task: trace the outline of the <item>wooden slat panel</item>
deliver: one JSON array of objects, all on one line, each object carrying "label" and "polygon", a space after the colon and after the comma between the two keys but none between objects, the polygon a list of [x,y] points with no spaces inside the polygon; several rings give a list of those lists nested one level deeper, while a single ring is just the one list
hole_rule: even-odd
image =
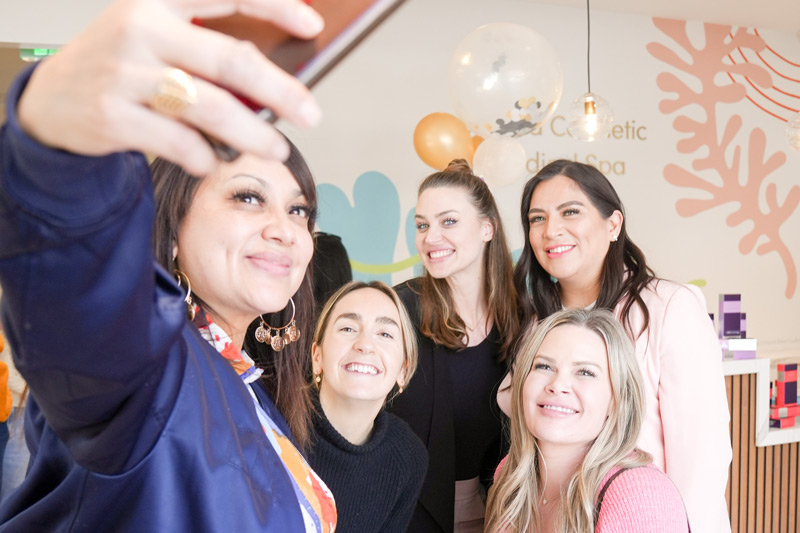
[{"label": "wooden slat panel", "polygon": [[788,522],[787,531],[797,531],[797,518],[798,506],[797,502],[798,496],[798,443],[793,443],[789,445],[784,445],[789,448],[789,461],[787,465],[789,472],[788,509]]},{"label": "wooden slat panel", "polygon": [[738,498],[739,514],[738,527],[740,531],[749,531],[747,528],[747,520],[748,502],[747,498],[748,484],[748,453],[750,445],[748,427],[750,411],[749,398],[750,381],[748,375],[741,375],[741,394],[740,399],[741,409],[738,440],[739,440],[739,456],[740,460],[739,469],[739,493]]},{"label": "wooden slat panel", "polygon": [[780,469],[781,459],[781,447],[779,446],[774,447],[773,460],[772,492],[773,498],[771,505],[772,507],[772,532],[776,532],[780,531],[780,489],[781,473]]},{"label": "wooden slat panel", "polygon": [[736,532],[740,531],[739,522],[739,491],[740,485],[739,468],[741,460],[740,444],[741,402],[741,387],[742,375],[732,376],[732,400],[731,409],[733,458],[731,472],[731,511],[730,516],[731,520],[732,532]]},{"label": "wooden slat panel", "polygon": [[757,424],[755,419],[756,405],[756,380],[754,375],[726,376],[726,390],[731,416],[730,430],[733,452],[733,459],[729,472],[726,495],[733,533],[797,533],[800,529],[800,448],[800,443],[792,443],[775,446],[755,447]]},{"label": "wooden slat panel", "polygon": [[755,531],[756,504],[756,488],[758,481],[756,474],[756,448],[755,444],[756,440],[755,428],[756,424],[755,419],[756,407],[756,375],[752,374],[746,377],[749,384],[749,391],[747,397],[747,403],[749,407],[749,412],[746,435],[747,433],[748,476],[746,484],[748,488],[747,493],[747,531],[751,532]]},{"label": "wooden slat panel", "polygon": [[[789,445],[781,445],[781,469],[780,518],[780,526],[779,531],[782,533],[789,533],[788,526],[788,503],[786,499],[788,495],[789,477],[787,469],[785,467],[789,462]],[[797,533],[793,531],[790,533]]]},{"label": "wooden slat panel", "polygon": [[774,447],[770,446],[766,447],[765,458],[765,478],[764,482],[765,492],[764,501],[765,501],[764,524],[764,531],[768,533],[772,533],[772,494],[773,480],[774,460],[773,455],[774,451]]},{"label": "wooden slat panel", "polygon": [[756,451],[756,482],[754,485],[758,484],[758,489],[756,493],[755,526],[754,533],[763,533],[766,531],[764,527],[764,514],[765,490],[766,484],[762,484],[766,476],[765,468],[766,452],[766,447],[759,447]]}]

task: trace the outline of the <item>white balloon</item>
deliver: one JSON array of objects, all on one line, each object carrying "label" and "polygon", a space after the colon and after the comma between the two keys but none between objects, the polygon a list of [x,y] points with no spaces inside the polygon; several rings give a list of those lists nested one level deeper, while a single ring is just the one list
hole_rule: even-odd
[{"label": "white balloon", "polygon": [[477,148],[473,158],[473,168],[475,175],[482,177],[491,187],[502,187],[510,184],[523,177],[527,174],[527,157],[523,146],[518,140],[505,136],[492,135],[481,143]]},{"label": "white balloon", "polygon": [[493,23],[479,27],[466,36],[456,48],[451,58],[448,71],[449,94],[456,113],[473,133],[485,137],[494,134],[517,136],[527,134],[544,123],[553,113],[561,98],[563,86],[563,76],[557,54],[548,41],[534,30],[522,25],[510,23]]}]

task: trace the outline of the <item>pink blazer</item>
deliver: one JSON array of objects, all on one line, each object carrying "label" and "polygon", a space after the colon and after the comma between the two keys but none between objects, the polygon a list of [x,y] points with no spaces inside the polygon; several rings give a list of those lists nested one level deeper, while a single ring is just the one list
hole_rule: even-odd
[{"label": "pink blazer", "polygon": [[[732,453],[729,432],[729,414],[718,338],[707,312],[704,297],[697,287],[677,284],[666,280],[655,280],[641,294],[649,312],[649,329],[636,340],[636,351],[644,381],[646,400],[646,414],[637,446],[653,455],[654,463],[668,475],[678,488],[685,504],[692,531],[703,533],[727,533],[731,531],[725,498],[725,492]],[[635,334],[640,329],[643,317],[637,305],[631,311],[631,325]],[[619,305],[616,310],[618,317],[623,305]]]}]

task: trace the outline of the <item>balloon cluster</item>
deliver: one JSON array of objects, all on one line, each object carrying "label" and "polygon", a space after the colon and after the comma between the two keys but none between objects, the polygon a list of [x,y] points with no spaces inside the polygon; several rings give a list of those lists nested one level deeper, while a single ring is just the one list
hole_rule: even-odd
[{"label": "balloon cluster", "polygon": [[484,178],[492,185],[505,186],[523,177],[527,171],[525,150],[515,137],[527,134],[539,127],[551,116],[560,101],[563,85],[561,68],[555,51],[546,39],[526,26],[510,23],[493,23],[479,27],[468,34],[456,48],[451,58],[448,73],[449,95],[458,117],[443,112],[429,114],[420,121],[414,132],[415,149],[423,162],[438,170],[445,168],[451,159],[462,158],[472,162],[475,174]]}]

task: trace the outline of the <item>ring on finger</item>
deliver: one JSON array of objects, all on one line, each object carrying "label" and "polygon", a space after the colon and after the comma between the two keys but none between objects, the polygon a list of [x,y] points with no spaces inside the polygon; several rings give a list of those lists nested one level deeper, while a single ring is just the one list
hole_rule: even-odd
[{"label": "ring on finger", "polygon": [[168,67],[163,69],[155,94],[149,100],[149,106],[155,111],[172,118],[179,118],[184,115],[185,110],[197,102],[197,89],[192,76],[180,69],[172,67]]}]

